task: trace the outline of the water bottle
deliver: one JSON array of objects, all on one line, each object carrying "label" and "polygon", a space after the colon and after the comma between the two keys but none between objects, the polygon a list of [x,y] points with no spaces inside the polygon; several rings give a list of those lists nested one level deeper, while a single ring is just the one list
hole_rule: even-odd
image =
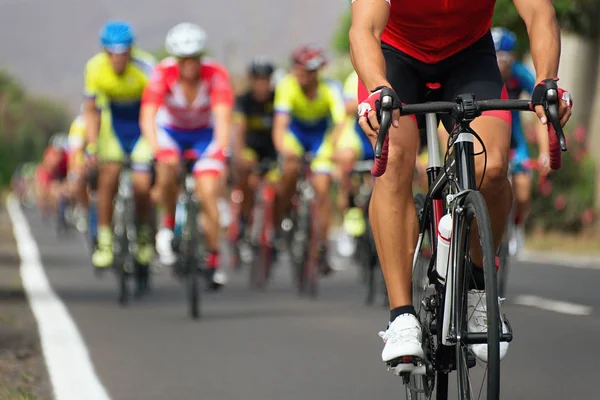
[{"label": "water bottle", "polygon": [[452,219],[451,214],[446,214],[441,219],[438,225],[438,234],[436,262],[436,270],[441,279],[445,282],[448,268],[448,259],[450,244],[450,240],[452,229]]}]

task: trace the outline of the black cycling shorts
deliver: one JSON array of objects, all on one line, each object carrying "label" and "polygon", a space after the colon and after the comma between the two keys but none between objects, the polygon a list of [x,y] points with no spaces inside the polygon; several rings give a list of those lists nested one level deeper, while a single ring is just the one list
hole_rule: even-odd
[{"label": "black cycling shorts", "polygon": [[[452,101],[460,94],[473,93],[477,100],[498,99],[502,97],[504,83],[497,64],[496,53],[491,34],[490,32],[464,50],[436,64],[427,64],[416,59],[387,44],[382,43],[382,48],[386,63],[387,79],[403,103],[407,104],[420,103],[426,101]],[[451,132],[455,121],[448,115],[442,115],[441,119],[447,131]],[[439,83],[442,87],[438,90],[432,91],[426,87],[426,83]],[[424,116],[416,119],[421,128],[421,135],[424,135]],[[422,144],[425,142],[422,136]]]},{"label": "black cycling shorts", "polygon": [[246,148],[253,150],[258,158],[258,161],[262,161],[266,159],[275,160],[277,159],[277,153],[274,147],[270,133],[259,133],[247,132],[246,141]]}]

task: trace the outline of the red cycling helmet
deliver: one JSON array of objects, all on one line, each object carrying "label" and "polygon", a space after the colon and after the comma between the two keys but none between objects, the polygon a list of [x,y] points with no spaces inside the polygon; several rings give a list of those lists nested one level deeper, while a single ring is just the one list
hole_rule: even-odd
[{"label": "red cycling helmet", "polygon": [[292,55],[292,63],[302,65],[306,70],[311,71],[315,71],[323,67],[326,63],[326,59],[325,54],[323,49],[312,45],[303,45],[294,51]]}]

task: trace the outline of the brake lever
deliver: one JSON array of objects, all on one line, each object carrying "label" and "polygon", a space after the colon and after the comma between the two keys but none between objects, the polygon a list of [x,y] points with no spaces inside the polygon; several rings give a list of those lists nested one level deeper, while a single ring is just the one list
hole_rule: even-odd
[{"label": "brake lever", "polygon": [[377,159],[381,158],[383,147],[384,142],[392,123],[392,113],[393,101],[392,96],[386,95],[381,98],[381,120],[380,127],[374,150],[375,156]]},{"label": "brake lever", "polygon": [[558,110],[558,90],[552,88],[547,91],[545,106],[544,106],[546,115],[551,123],[557,137],[559,141],[560,147],[563,152],[567,151],[567,147],[566,140],[563,130],[561,126],[560,121]]}]

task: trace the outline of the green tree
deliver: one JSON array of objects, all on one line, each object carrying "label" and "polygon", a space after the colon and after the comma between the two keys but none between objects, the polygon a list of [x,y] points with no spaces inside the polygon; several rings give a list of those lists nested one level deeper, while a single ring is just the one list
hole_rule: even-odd
[{"label": "green tree", "polygon": [[349,36],[348,36],[351,23],[351,11],[349,7],[341,17],[338,27],[334,35],[333,40],[333,47],[336,52],[341,55],[345,55],[349,53],[350,49]]},{"label": "green tree", "polygon": [[55,133],[67,131],[71,117],[67,111],[66,105],[48,99],[28,96],[21,84],[8,73],[0,71],[0,139],[3,143],[0,147],[0,186],[8,183],[13,172],[18,164],[27,161],[39,160],[50,136]]}]

